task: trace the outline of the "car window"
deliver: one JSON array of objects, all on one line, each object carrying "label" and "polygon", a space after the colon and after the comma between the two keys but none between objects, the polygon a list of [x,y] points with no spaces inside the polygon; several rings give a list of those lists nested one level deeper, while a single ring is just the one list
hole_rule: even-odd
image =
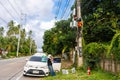
[{"label": "car window", "polygon": [[40,56],[32,56],[30,59],[30,61],[34,61],[41,62],[47,62],[47,57],[45,56],[40,57],[42,56],[38,57]]},{"label": "car window", "polygon": [[61,63],[61,58],[54,58],[53,62],[56,63]]},{"label": "car window", "polygon": [[42,56],[41,58],[41,62],[47,62],[47,57],[46,56]]}]

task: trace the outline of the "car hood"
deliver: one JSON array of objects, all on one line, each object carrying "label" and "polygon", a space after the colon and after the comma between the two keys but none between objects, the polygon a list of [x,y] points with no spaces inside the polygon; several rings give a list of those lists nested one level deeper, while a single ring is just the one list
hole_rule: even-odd
[{"label": "car hood", "polygon": [[46,67],[47,65],[47,63],[45,62],[37,62],[33,61],[29,61],[25,64],[28,65],[31,67]]}]

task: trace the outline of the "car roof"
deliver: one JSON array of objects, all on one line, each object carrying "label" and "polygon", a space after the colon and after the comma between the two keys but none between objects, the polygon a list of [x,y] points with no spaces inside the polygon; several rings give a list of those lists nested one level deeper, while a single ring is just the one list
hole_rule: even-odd
[{"label": "car roof", "polygon": [[44,53],[36,53],[32,56],[46,56],[46,54]]}]

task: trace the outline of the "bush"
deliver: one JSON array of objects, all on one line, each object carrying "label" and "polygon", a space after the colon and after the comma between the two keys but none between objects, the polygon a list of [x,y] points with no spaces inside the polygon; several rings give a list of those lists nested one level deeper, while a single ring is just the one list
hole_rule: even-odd
[{"label": "bush", "polygon": [[9,57],[15,57],[16,56],[16,52],[10,52],[6,55]]},{"label": "bush", "polygon": [[84,67],[87,67],[85,68],[90,67],[92,69],[94,69],[98,67],[99,66],[97,66],[100,60],[102,54],[104,54],[105,50],[106,50],[104,45],[102,44],[95,43],[91,43],[87,45],[86,44],[86,48],[85,46],[83,57],[84,61]]}]

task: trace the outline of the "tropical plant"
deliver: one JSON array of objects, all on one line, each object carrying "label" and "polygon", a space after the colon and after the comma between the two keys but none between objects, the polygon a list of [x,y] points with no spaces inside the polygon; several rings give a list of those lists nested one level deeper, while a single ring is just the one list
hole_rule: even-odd
[{"label": "tropical plant", "polygon": [[0,36],[3,36],[4,31],[4,27],[0,27]]},{"label": "tropical plant", "polygon": [[69,27],[69,22],[71,21],[67,20],[64,20],[56,22],[55,27],[49,30],[47,30],[44,34],[44,38],[43,36],[44,40],[44,44],[42,48],[44,49],[42,50],[48,53],[50,53],[54,55],[59,54],[61,55],[63,53],[70,52],[70,49],[75,47],[76,43],[75,41],[76,37],[76,31],[75,33],[76,29],[73,29]]},{"label": "tropical plant", "polygon": [[87,67],[91,67],[93,69],[98,67],[100,60],[103,54],[104,56],[106,51],[107,51],[107,47],[105,45],[96,43],[94,42],[95,43],[91,43],[87,45],[86,46],[84,49],[84,55],[83,53],[84,62],[84,66]]}]

